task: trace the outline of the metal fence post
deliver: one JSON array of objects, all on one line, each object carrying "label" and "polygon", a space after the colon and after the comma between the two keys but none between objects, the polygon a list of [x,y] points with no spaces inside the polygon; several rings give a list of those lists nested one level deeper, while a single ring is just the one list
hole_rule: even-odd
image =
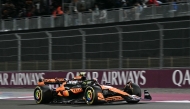
[{"label": "metal fence post", "polygon": [[154,19],[156,14],[156,6],[157,5],[153,4],[152,9],[152,19]]},{"label": "metal fence post", "polygon": [[163,29],[164,28],[163,25],[162,25],[158,23],[155,24],[158,26],[160,34],[160,62],[159,66],[161,70],[163,67],[163,62],[164,64],[163,59],[164,54],[163,49],[164,45],[163,44],[163,36],[164,38]]},{"label": "metal fence post", "polygon": [[53,16],[51,16],[51,28],[54,28],[55,26],[55,21]]},{"label": "metal fence post", "polygon": [[86,68],[86,32],[81,29],[79,29],[79,30],[82,35],[82,69],[85,70]]},{"label": "metal fence post", "polygon": [[[96,24],[95,19],[94,15],[95,16],[94,11],[93,10],[91,15],[92,19],[92,23],[95,24]],[[83,23],[82,22],[82,24],[83,24]]]},{"label": "metal fence post", "polygon": [[68,14],[64,14],[63,17],[64,15],[64,27],[68,27],[69,22],[68,24],[69,21],[68,18]]},{"label": "metal fence post", "polygon": [[18,29],[17,26],[17,20],[15,19],[13,19],[13,26],[12,30],[17,30]]},{"label": "metal fence post", "polygon": [[30,29],[29,26],[29,19],[27,18],[25,18],[25,28],[26,30]]},{"label": "metal fence post", "polygon": [[82,13],[78,13],[78,18],[79,18],[77,26],[78,25],[82,25],[82,21],[83,17],[82,18]]},{"label": "metal fence post", "polygon": [[117,26],[116,27],[116,28],[119,34],[119,69],[122,69],[123,67],[123,63],[122,62],[123,58],[123,54],[122,53],[123,48],[122,45],[123,47],[122,43],[123,37],[122,30],[123,32],[122,28],[121,28]]},{"label": "metal fence post", "polygon": [[18,49],[18,69],[17,67],[19,73],[21,70],[22,65],[21,64],[21,36],[17,34],[14,35],[17,37],[18,41],[18,47],[17,45]]},{"label": "metal fence post", "polygon": [[41,20],[41,16],[40,16],[36,19],[39,19],[37,21],[38,25],[38,29],[40,29],[42,27]]},{"label": "metal fence post", "polygon": [[119,8],[119,22],[120,22],[124,21],[123,15],[123,11],[125,11],[121,8],[120,10]]},{"label": "metal fence post", "polygon": [[48,70],[50,70],[51,72],[52,68],[52,34],[47,31],[45,32],[48,37],[49,42],[48,45],[49,50],[48,55],[49,59],[48,60]]},{"label": "metal fence post", "polygon": [[5,31],[5,24],[4,20],[1,19],[1,27],[2,31]]}]

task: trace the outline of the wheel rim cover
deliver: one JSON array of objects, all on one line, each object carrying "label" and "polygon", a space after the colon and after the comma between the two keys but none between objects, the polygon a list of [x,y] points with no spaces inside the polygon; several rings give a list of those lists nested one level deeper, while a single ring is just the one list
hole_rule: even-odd
[{"label": "wheel rim cover", "polygon": [[92,90],[88,90],[86,94],[86,97],[88,101],[91,101],[93,97],[93,95]]},{"label": "wheel rim cover", "polygon": [[37,89],[35,93],[35,98],[36,100],[40,100],[41,96],[41,94],[40,90]]}]

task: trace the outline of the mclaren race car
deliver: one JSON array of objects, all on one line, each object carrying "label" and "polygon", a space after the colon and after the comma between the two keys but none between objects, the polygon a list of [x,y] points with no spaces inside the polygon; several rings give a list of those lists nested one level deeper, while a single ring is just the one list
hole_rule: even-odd
[{"label": "mclaren race car", "polygon": [[[104,85],[98,83],[97,79],[86,80],[85,73],[80,73],[80,75],[72,79],[68,80],[63,78],[59,79],[60,78],[50,79],[40,79],[37,86],[34,91],[34,98],[37,104],[59,103],[68,103],[72,104],[74,103],[83,102],[89,105],[107,103],[119,101],[125,101],[129,103],[137,103],[141,100],[147,100],[151,100],[152,98],[148,91],[144,89],[144,98],[142,99],[141,96],[141,89],[137,84],[130,82],[129,81],[123,89],[120,89],[110,86],[108,82]],[[49,84],[59,84],[59,88],[51,88],[50,89]]]}]

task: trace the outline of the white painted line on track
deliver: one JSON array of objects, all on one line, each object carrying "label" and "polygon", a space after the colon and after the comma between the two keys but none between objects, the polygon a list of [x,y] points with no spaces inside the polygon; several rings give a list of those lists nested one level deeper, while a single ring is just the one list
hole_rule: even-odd
[{"label": "white painted line on track", "polygon": [[[2,99],[7,100],[34,100],[33,96],[24,96],[22,97],[0,97],[1,101]],[[190,103],[190,100],[167,100],[165,101],[140,101],[143,102],[152,102],[165,103]],[[124,102],[125,102],[125,101],[124,100]]]},{"label": "white painted line on track", "polygon": [[0,99],[8,99],[10,97],[0,97]]},{"label": "white painted line on track", "polygon": [[190,103],[190,100],[176,100],[172,101],[156,101],[154,102],[167,103]]},{"label": "white painted line on track", "polygon": [[15,97],[18,98],[34,98],[34,96],[25,96],[23,97]]},{"label": "white painted line on track", "polygon": [[0,97],[0,99],[24,99],[27,98],[25,99],[29,98],[33,98],[33,96],[25,96],[23,97]]}]

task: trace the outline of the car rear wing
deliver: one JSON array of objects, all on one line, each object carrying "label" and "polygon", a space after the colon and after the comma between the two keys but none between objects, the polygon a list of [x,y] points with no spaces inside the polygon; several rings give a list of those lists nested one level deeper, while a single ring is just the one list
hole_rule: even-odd
[{"label": "car rear wing", "polygon": [[51,84],[58,84],[59,85],[66,81],[66,79],[64,78],[56,78],[52,79],[39,79],[38,84],[40,86]]}]

